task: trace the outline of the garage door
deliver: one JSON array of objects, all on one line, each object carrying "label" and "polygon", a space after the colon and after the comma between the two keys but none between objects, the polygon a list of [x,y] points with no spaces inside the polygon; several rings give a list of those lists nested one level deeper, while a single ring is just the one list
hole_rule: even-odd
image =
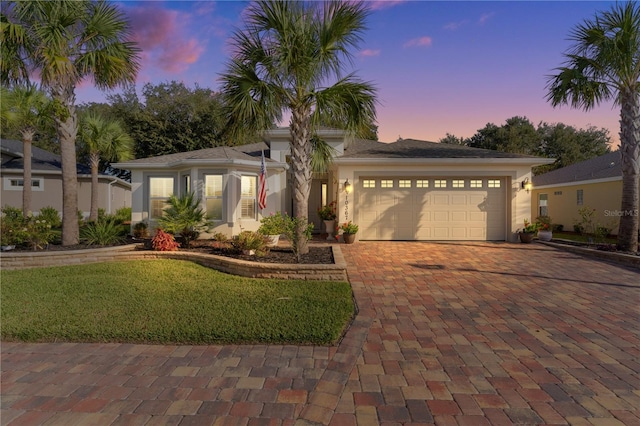
[{"label": "garage door", "polygon": [[506,187],[504,178],[486,178],[452,177],[432,178],[360,177],[357,193],[357,222],[360,227],[360,240],[505,240],[505,232],[506,204],[505,199]]}]

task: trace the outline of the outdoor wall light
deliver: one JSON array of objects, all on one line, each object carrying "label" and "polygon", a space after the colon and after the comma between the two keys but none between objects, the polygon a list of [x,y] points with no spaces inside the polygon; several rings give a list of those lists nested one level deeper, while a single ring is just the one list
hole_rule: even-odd
[{"label": "outdoor wall light", "polygon": [[348,194],[352,192],[353,188],[352,189],[352,185],[347,179],[344,184],[344,191]]},{"label": "outdoor wall light", "polygon": [[525,178],[521,183],[521,188],[524,189],[528,194],[532,189],[532,182],[528,179],[530,178]]}]

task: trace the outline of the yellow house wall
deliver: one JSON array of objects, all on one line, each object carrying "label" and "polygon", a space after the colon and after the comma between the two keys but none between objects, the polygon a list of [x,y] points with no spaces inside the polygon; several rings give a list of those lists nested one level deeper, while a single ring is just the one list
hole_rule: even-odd
[{"label": "yellow house wall", "polygon": [[[531,217],[535,219],[539,211],[539,194],[548,194],[548,213],[554,224],[562,224],[565,231],[573,231],[573,224],[580,218],[579,209],[583,207],[595,209],[595,217],[598,225],[612,229],[613,234],[617,233],[621,208],[622,184],[621,180],[604,182],[590,183],[586,182],[568,185],[547,186],[533,189],[531,204]],[[577,205],[577,190],[583,190],[583,205]]]}]

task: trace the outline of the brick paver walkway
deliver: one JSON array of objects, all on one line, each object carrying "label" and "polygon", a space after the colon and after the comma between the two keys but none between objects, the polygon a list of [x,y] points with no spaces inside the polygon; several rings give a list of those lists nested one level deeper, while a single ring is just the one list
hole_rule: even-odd
[{"label": "brick paver walkway", "polygon": [[560,424],[583,425],[640,425],[640,272],[593,260],[540,245],[392,243],[363,242],[350,246],[341,246],[349,266],[349,275],[359,307],[358,315],[339,347],[253,346],[169,346],[53,343],[41,344],[2,343],[2,425],[209,425],[375,425],[422,424],[463,425]]}]

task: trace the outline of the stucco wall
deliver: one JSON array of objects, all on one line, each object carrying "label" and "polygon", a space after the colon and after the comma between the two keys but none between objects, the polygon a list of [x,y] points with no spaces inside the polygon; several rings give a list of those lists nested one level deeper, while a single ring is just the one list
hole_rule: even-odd
[{"label": "stucco wall", "polygon": [[[618,179],[604,182],[596,182],[592,183],[586,182],[568,185],[560,185],[535,188],[532,192],[531,217],[535,218],[538,214],[540,194],[548,194],[548,213],[554,224],[563,224],[564,230],[573,231],[574,222],[580,218],[579,209],[583,207],[595,209],[595,217],[599,225],[612,229],[613,233],[617,233],[621,211],[622,181]],[[583,190],[583,205],[577,205],[577,190]]]}]

